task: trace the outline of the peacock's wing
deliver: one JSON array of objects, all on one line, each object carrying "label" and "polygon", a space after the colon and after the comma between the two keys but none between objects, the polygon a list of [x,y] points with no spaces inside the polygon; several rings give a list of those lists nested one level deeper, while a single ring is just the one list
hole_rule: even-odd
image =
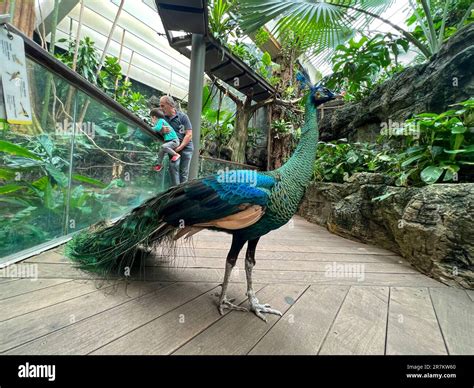
[{"label": "peacock's wing", "polygon": [[212,227],[222,229],[232,230],[244,228],[258,221],[264,213],[269,200],[269,194],[276,181],[270,176],[248,170],[225,171],[223,173],[191,181],[178,187],[161,209],[160,212],[165,222],[176,227]]}]

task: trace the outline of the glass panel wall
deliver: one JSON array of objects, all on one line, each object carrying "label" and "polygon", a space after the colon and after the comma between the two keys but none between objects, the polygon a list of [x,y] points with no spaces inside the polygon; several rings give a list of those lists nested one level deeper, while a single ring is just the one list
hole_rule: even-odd
[{"label": "glass panel wall", "polygon": [[169,178],[152,170],[157,147],[161,144],[138,129],[133,122],[100,102],[72,86],[70,82],[54,74],[36,62],[28,59],[27,63],[33,119],[33,125],[6,125],[0,132],[0,263],[10,255],[71,233],[102,219],[118,217],[150,197],[166,189],[169,184]]},{"label": "glass panel wall", "polygon": [[[0,264],[15,258],[18,253],[27,249],[77,231],[100,220],[119,217],[149,198],[167,189],[170,185],[167,157],[164,161],[164,169],[159,173],[153,170],[160,142],[141,131],[133,121],[76,88],[67,80],[51,72],[40,64],[28,58],[27,63],[33,119],[33,125],[6,125],[0,128]],[[199,176],[205,176],[226,169],[241,169],[247,166],[209,158],[200,158]]]}]

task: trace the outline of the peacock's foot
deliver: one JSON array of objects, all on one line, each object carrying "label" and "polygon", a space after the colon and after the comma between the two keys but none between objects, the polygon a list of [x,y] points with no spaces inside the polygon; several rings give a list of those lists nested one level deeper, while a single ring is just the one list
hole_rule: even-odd
[{"label": "peacock's foot", "polygon": [[243,311],[248,312],[248,309],[234,304],[232,303],[236,300],[235,299],[231,299],[229,300],[224,296],[225,297],[221,299],[219,303],[218,309],[221,315],[224,315],[224,310],[225,308],[231,310]]},{"label": "peacock's foot", "polygon": [[282,316],[282,313],[280,311],[270,308],[272,307],[268,304],[261,304],[256,297],[253,291],[247,293],[249,300],[250,307],[250,311],[254,312],[255,313],[257,317],[261,318],[263,321],[267,322],[267,321],[266,317],[262,314],[273,314],[277,315]]}]

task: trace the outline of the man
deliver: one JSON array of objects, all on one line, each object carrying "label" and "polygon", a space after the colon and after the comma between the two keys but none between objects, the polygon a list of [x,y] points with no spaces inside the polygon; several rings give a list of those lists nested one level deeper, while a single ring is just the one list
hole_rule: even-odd
[{"label": "man", "polygon": [[192,133],[192,128],[190,120],[186,114],[176,109],[176,105],[172,97],[168,96],[164,96],[160,98],[160,108],[165,115],[167,121],[175,131],[179,138],[181,144],[174,150],[182,156],[175,162],[170,164],[169,168],[171,179],[171,183],[173,186],[187,181],[188,179],[190,164],[193,152]]}]

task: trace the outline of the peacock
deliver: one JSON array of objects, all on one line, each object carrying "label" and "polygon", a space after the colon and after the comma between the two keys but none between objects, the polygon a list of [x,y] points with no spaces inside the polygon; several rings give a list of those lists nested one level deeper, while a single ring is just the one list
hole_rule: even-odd
[{"label": "peacock", "polygon": [[250,311],[266,322],[265,314],[282,314],[267,304],[260,303],[255,294],[252,283],[252,271],[256,263],[255,254],[260,237],[286,224],[296,212],[312,174],[319,134],[317,123],[317,106],[335,98],[335,94],[322,85],[313,86],[304,70],[296,76],[302,86],[310,90],[305,102],[305,122],[301,132],[301,138],[293,155],[284,165],[274,171],[258,172],[252,170],[222,171],[210,176],[189,181],[173,187],[138,206],[127,215],[115,222],[101,222],[77,234],[66,246],[66,255],[83,269],[106,274],[114,270],[123,274],[124,269],[130,269],[139,262],[143,265],[145,255],[136,253],[140,250],[166,246],[181,238],[187,238],[204,229],[226,232],[232,234],[232,242],[227,257],[224,277],[218,303],[219,314],[224,314],[224,309],[244,311],[249,309],[234,304],[226,295],[232,270],[244,245],[248,243],[245,258],[247,293]]}]

